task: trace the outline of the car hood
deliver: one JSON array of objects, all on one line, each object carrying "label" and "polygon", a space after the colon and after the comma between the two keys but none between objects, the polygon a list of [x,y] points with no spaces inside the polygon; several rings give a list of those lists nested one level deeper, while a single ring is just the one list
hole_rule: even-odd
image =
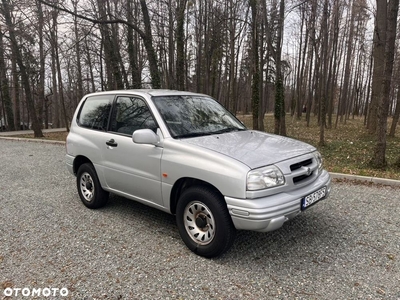
[{"label": "car hood", "polygon": [[266,133],[252,130],[243,131],[184,139],[183,141],[189,144],[208,149],[225,155],[244,163],[252,169],[280,162],[290,158],[296,157],[316,150],[315,147],[303,142],[281,136]]}]

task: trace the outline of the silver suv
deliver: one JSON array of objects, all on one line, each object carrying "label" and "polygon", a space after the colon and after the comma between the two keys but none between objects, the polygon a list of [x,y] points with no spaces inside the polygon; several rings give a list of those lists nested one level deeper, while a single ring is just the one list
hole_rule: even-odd
[{"label": "silver suv", "polygon": [[330,174],[323,168],[321,154],[313,147],[300,141],[248,129],[216,101],[206,95],[187,92],[164,90],[123,90],[88,94],[80,101],[73,118],[66,145],[66,163],[69,171],[77,177],[77,190],[82,201],[88,208],[98,208],[106,204],[109,192],[137,201],[175,215],[179,233],[188,248],[199,255],[206,257],[214,257],[222,254],[230,248],[234,240],[236,230],[249,230],[265,232],[275,230],[307,208],[328,196],[331,186]]}]

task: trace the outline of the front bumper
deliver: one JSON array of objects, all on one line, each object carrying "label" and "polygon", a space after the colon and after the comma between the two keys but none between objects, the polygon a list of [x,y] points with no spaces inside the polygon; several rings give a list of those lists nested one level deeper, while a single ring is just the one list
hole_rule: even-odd
[{"label": "front bumper", "polygon": [[68,154],[66,154],[65,157],[65,162],[68,170],[71,174],[75,175],[73,167],[73,165],[75,157]]},{"label": "front bumper", "polygon": [[285,193],[281,193],[265,197],[253,199],[241,199],[225,197],[228,209],[235,227],[240,230],[247,230],[264,232],[276,230],[282,226],[287,221],[293,218],[301,212],[301,202],[302,198],[312,193],[325,186],[327,187],[327,192],[325,197],[319,201],[327,198],[331,189],[331,179],[329,174],[325,169],[315,181],[308,185],[298,189]]}]

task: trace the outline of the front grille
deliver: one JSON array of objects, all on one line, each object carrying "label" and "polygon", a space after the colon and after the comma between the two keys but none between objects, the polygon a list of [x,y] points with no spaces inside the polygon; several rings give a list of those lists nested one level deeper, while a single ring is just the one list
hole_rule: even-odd
[{"label": "front grille", "polygon": [[311,165],[312,163],[312,159],[307,159],[307,160],[297,163],[291,165],[290,168],[290,169],[292,172],[298,169],[299,169],[304,166]]},{"label": "front grille", "polygon": [[312,171],[310,175],[304,175],[298,176],[293,178],[293,183],[295,184],[303,180],[304,180],[313,175],[313,173]]},{"label": "front grille", "polygon": [[[303,161],[290,165],[290,169],[292,172],[300,169],[307,166],[312,165],[312,159],[308,159]],[[293,177],[293,183],[295,184],[299,183],[313,175],[313,171],[308,174],[304,174],[305,172],[304,170],[301,175]]]}]

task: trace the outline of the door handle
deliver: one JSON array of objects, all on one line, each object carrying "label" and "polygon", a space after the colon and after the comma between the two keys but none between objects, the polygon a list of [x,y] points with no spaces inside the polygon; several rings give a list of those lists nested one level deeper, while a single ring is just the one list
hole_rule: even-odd
[{"label": "door handle", "polygon": [[113,147],[117,147],[118,144],[116,143],[114,139],[110,139],[110,140],[106,142],[107,145]]}]

